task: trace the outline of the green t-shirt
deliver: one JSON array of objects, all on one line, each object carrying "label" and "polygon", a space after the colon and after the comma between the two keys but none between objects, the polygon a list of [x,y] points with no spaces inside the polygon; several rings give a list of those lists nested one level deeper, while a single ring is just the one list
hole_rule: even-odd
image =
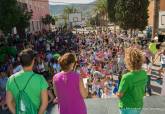
[{"label": "green t-shirt", "polygon": [[150,43],[149,46],[149,50],[154,54],[158,53],[157,52],[156,43]]},{"label": "green t-shirt", "polygon": [[145,93],[145,88],[147,84],[147,74],[144,70],[140,70],[138,71],[134,71],[127,73],[123,75],[120,83],[118,92],[120,92],[124,94],[123,97],[120,98],[119,103],[119,107],[122,108],[142,108],[143,106],[143,97]]},{"label": "green t-shirt", "polygon": [[[41,101],[40,100],[41,96],[39,95],[41,95],[41,91],[46,90],[48,87],[48,85],[46,81],[43,76],[38,74],[34,74],[30,81],[29,82],[25,90],[25,91],[28,95],[31,100],[36,106],[39,109]],[[10,77],[7,83],[6,90],[11,92],[14,97],[14,99],[16,99],[16,95],[17,95],[19,91],[14,81],[14,77],[16,81],[16,82],[18,85],[20,90],[22,90],[25,86],[25,85],[34,72],[30,71],[21,71],[15,74]]]}]

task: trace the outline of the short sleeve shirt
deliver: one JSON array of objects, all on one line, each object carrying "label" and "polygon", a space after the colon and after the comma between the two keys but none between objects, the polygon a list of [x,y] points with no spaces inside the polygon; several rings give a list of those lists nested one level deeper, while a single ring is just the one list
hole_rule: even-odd
[{"label": "short sleeve shirt", "polygon": [[145,70],[149,76],[150,75],[151,75],[152,64],[151,63],[147,64],[146,63],[142,65],[143,70]]},{"label": "short sleeve shirt", "polygon": [[120,98],[119,103],[119,107],[122,108],[142,108],[143,106],[143,97],[145,93],[145,88],[147,84],[147,74],[145,70],[138,70],[140,71],[135,71],[129,72],[123,75],[120,83],[118,92],[123,93],[123,97]]},{"label": "short sleeve shirt", "polygon": [[41,94],[42,91],[47,89],[48,87],[48,85],[45,79],[42,75],[37,74],[33,74],[35,73],[31,71],[21,71],[13,75],[8,79],[7,84],[6,90],[11,92],[15,100],[16,98],[16,97],[19,91],[14,81],[14,77],[16,81],[16,82],[18,85],[20,90],[22,90],[25,86],[30,77],[32,76],[32,77],[27,86],[25,90],[25,91],[28,95],[33,103],[35,104],[37,108],[39,108],[41,101],[40,102]]},{"label": "short sleeve shirt", "polygon": [[161,54],[161,64],[165,64],[165,55],[163,54]]}]

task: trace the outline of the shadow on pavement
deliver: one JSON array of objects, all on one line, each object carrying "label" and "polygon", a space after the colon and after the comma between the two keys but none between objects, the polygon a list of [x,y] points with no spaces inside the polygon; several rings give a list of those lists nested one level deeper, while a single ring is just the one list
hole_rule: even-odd
[{"label": "shadow on pavement", "polygon": [[151,85],[152,90],[157,93],[161,94],[161,88],[153,85]]}]

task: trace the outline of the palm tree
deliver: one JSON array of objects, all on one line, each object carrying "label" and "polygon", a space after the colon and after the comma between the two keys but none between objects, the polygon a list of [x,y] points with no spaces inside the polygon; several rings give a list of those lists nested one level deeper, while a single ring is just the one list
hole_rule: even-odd
[{"label": "palm tree", "polygon": [[158,31],[158,28],[159,16],[160,2],[160,0],[153,0],[154,4],[154,9],[153,22],[153,28],[152,33],[152,37],[153,39],[155,35]]},{"label": "palm tree", "polygon": [[50,30],[51,28],[50,24],[55,25],[55,20],[56,22],[55,18],[48,14],[46,16],[41,18],[43,24],[49,27]]},{"label": "palm tree", "polygon": [[72,6],[73,7],[65,7],[63,11],[64,14],[67,15],[71,13],[75,13],[78,12],[78,9]]},{"label": "palm tree", "polygon": [[67,21],[68,17],[69,14],[72,13],[76,13],[80,11],[76,8],[72,6],[73,7],[65,7],[63,11],[63,16],[65,20],[65,23]]},{"label": "palm tree", "polygon": [[43,24],[48,25],[52,23],[52,16],[47,14],[46,16],[42,18],[42,20]]},{"label": "palm tree", "polygon": [[57,21],[58,21],[58,17],[56,16],[51,17],[53,18],[52,21],[54,21],[54,26]]},{"label": "palm tree", "polygon": [[116,31],[116,23],[117,21],[115,17],[115,12],[116,12],[115,8],[117,1],[118,0],[107,0],[107,4],[108,12],[109,21],[114,24],[114,31]]}]

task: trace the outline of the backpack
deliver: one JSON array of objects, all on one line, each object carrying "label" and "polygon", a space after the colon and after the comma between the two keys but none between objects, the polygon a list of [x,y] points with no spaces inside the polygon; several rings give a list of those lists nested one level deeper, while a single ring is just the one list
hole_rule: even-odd
[{"label": "backpack", "polygon": [[38,112],[37,108],[33,103],[31,99],[30,99],[28,95],[25,91],[26,88],[28,84],[32,78],[34,74],[32,74],[32,75],[28,80],[24,88],[21,90],[20,89],[17,83],[16,84],[16,80],[14,77],[14,81],[18,90],[19,90],[19,92],[16,97],[16,114],[38,114]]}]

